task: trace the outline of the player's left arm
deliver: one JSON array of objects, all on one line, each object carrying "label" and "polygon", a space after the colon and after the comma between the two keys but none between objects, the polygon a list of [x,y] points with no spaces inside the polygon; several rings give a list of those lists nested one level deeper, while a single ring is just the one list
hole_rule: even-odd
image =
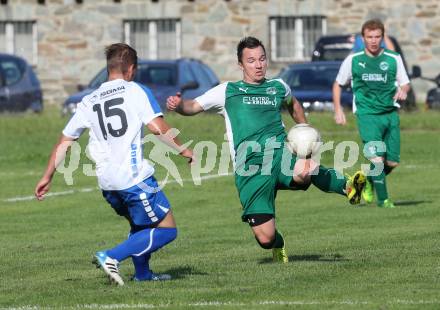
[{"label": "player's left arm", "polygon": [[290,96],[286,98],[286,103],[289,113],[294,121],[298,124],[303,123],[307,123],[307,120],[303,109],[302,106],[298,100],[293,96]]},{"label": "player's left arm", "polygon": [[176,137],[178,133],[164,120],[163,115],[159,106],[150,89],[143,85],[137,84],[140,87],[135,89],[141,92],[139,96],[140,100],[136,100],[134,104],[137,104],[138,114],[142,123],[146,125],[150,132],[154,134],[159,140],[171,148],[177,151],[181,155],[189,159],[188,163],[191,163],[193,158],[193,154],[192,150],[181,144],[179,140]]},{"label": "player's left arm", "polygon": [[307,123],[307,120],[303,109],[302,106],[298,100],[293,96],[292,91],[288,85],[281,79],[279,79],[285,90],[284,98],[283,100],[283,104],[287,106],[288,111],[292,118],[297,124],[306,123]]},{"label": "player's left arm", "polygon": [[410,88],[410,84],[408,83],[409,84],[402,85],[398,87],[396,92],[393,98],[394,100],[398,101],[402,101],[406,100],[408,92],[409,92]]},{"label": "player's left arm", "polygon": [[49,191],[52,179],[56,169],[58,165],[62,162],[66,155],[68,149],[76,139],[74,138],[63,135],[62,134],[58,141],[55,145],[52,151],[45,171],[42,177],[37,184],[35,188],[34,194],[38,200],[43,200],[45,194]]},{"label": "player's left arm", "polygon": [[172,129],[168,123],[164,119],[161,115],[153,119],[147,124],[147,128],[155,135],[164,143],[174,149],[177,150],[180,155],[188,159],[188,161],[190,164],[193,160],[193,153],[191,149],[183,145],[179,140],[173,133]]},{"label": "player's left arm", "polygon": [[410,88],[411,88],[409,79],[404,66],[400,54],[397,59],[397,65],[396,80],[398,84],[397,90],[393,98],[394,100],[398,101],[402,101],[406,100],[408,92],[409,92]]}]

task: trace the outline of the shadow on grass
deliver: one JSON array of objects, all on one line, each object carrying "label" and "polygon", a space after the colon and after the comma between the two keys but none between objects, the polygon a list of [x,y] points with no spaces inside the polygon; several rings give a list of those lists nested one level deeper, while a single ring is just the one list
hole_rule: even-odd
[{"label": "shadow on grass", "polygon": [[173,279],[182,279],[189,275],[208,275],[208,273],[204,272],[197,271],[197,269],[192,266],[182,266],[182,267],[167,269],[169,270],[163,272],[171,275]]},{"label": "shadow on grass", "polygon": [[427,200],[409,200],[405,201],[397,201],[393,203],[397,206],[415,206],[420,204],[429,203],[433,203],[433,201]]},{"label": "shadow on grass", "polygon": [[[344,258],[342,255],[338,254],[323,255],[317,254],[307,254],[303,255],[293,255],[289,256],[289,262],[301,261],[322,262],[342,262],[349,261],[349,259]],[[264,264],[273,263],[273,260],[270,258],[265,258],[259,261],[260,264]]]}]

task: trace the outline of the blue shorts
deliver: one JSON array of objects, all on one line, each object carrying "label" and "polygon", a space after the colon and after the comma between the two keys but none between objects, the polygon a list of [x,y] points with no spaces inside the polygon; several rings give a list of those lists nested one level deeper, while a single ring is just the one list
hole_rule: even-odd
[{"label": "blue shorts", "polygon": [[[151,176],[139,184],[124,190],[102,191],[104,197],[118,215],[126,217],[129,221],[133,232],[139,231],[148,227],[154,226],[160,222],[166,215],[170,208],[169,202],[165,195],[159,188],[159,186],[155,178]],[[157,190],[152,191],[153,188]]]}]

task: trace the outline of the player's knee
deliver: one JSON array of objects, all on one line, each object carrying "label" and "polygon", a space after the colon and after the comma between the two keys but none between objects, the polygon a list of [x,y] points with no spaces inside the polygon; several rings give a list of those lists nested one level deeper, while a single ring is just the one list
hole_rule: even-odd
[{"label": "player's knee", "polygon": [[386,164],[388,166],[392,168],[395,168],[400,165],[398,164],[400,163],[396,162],[390,161],[386,161],[385,165]]},{"label": "player's knee", "polygon": [[255,236],[256,239],[261,248],[265,249],[269,249],[273,248],[273,246],[275,242],[275,236],[274,236],[271,238],[270,238],[266,236]]},{"label": "player's knee", "polygon": [[306,184],[311,182],[311,178],[310,171],[301,171],[300,173],[296,174],[293,178],[295,182],[299,183]]},{"label": "player's knee", "polygon": [[262,248],[267,249],[272,248],[275,241],[275,226],[270,224],[268,225],[266,224],[274,218],[273,214],[266,214],[260,213],[262,214],[250,214],[245,217],[245,219],[249,224],[254,234],[255,238],[258,243]]},{"label": "player's knee", "polygon": [[307,190],[311,184],[311,177],[309,174],[307,178],[303,178],[300,176],[294,176],[291,182],[291,185],[292,189],[297,190]]},{"label": "player's knee", "polygon": [[382,157],[372,157],[374,158],[370,158],[370,160],[373,164],[382,163],[384,162],[384,158]]}]

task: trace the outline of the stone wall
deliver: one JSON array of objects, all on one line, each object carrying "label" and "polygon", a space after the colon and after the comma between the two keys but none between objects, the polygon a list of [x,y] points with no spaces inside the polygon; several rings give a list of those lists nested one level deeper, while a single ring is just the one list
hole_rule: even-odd
[{"label": "stone wall", "polygon": [[[387,31],[398,39],[410,65],[419,64],[425,76],[433,76],[440,72],[440,2],[436,0],[365,0],[361,2],[352,0],[232,0],[228,1],[216,0],[161,0],[154,2],[147,0],[123,0],[119,3],[109,0],[83,0],[82,5],[73,0],[46,0],[46,4],[40,6],[36,0],[10,0],[8,5],[0,5],[0,20],[36,20],[38,27],[38,58],[37,73],[43,85],[46,104],[61,104],[68,94],[75,92],[77,83],[86,84],[104,65],[103,49],[107,45],[123,39],[122,20],[129,18],[180,18],[182,26],[182,55],[201,59],[212,67],[223,81],[240,79],[241,74],[236,63],[235,50],[238,40],[245,35],[252,35],[261,38],[265,43],[270,54],[268,16],[309,15],[327,15],[328,34],[358,32],[363,21],[372,17],[379,17],[385,22]],[[419,99],[424,99],[426,89],[430,84],[418,81],[414,83],[418,90]],[[286,63],[270,63],[269,75],[275,75]]]}]

